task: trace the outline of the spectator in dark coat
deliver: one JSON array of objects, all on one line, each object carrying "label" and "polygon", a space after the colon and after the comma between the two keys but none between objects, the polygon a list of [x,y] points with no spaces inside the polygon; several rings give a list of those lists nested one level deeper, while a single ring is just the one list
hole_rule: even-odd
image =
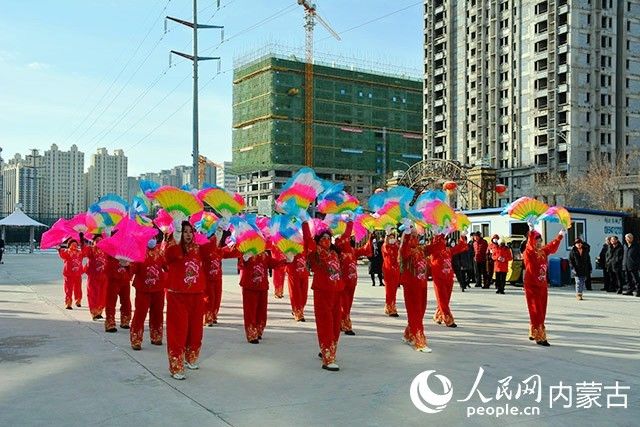
[{"label": "spectator in dark coat", "polygon": [[607,253],[611,245],[610,241],[611,237],[607,236],[599,254],[597,258],[596,257],[597,268],[603,270],[603,277],[604,287],[600,290],[609,292],[613,290],[611,290],[611,280],[609,275],[609,271],[606,266],[606,259]]},{"label": "spectator in dark coat", "polygon": [[633,291],[636,290],[636,296],[640,296],[640,247],[637,242],[635,242],[633,234],[629,233],[625,237],[623,265],[623,269],[625,273],[625,278],[628,286],[628,290],[624,295],[633,295]]},{"label": "spectator in dark coat", "polygon": [[383,274],[382,267],[383,263],[382,252],[382,246],[384,242],[384,238],[377,234],[372,243],[372,251],[373,255],[372,257],[368,257],[369,261],[369,274],[372,280],[372,286],[375,286],[375,277],[377,274],[380,286],[384,286],[383,279]]},{"label": "spectator in dark coat", "polygon": [[623,268],[624,250],[617,236],[611,236],[611,245],[607,252],[606,262],[606,266],[609,271],[612,287],[613,290],[617,289],[618,294],[621,294],[624,287],[624,273]]},{"label": "spectator in dark coat", "polygon": [[586,278],[590,275],[592,268],[589,251],[585,246],[583,240],[579,238],[575,240],[575,242],[569,256],[569,260],[572,272],[575,278],[576,296],[578,300],[583,300],[583,294],[586,282]]},{"label": "spectator in dark coat", "polygon": [[0,237],[0,264],[1,264],[5,263],[2,261],[4,250],[5,252],[5,244],[4,240]]},{"label": "spectator in dark coat", "polygon": [[[460,286],[462,292],[464,292],[466,288],[469,288],[469,279],[468,281],[469,274],[473,269],[472,259],[469,256],[468,251],[464,251],[466,252],[459,253],[452,256],[452,266],[458,282]],[[458,243],[455,239],[450,239],[449,246],[454,247]],[[466,241],[466,236],[460,237]]]}]

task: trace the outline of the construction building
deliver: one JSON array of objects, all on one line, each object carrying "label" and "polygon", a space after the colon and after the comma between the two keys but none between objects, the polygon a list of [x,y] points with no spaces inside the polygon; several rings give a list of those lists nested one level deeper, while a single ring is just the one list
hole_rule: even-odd
[{"label": "construction building", "polygon": [[[313,69],[313,158],[311,164],[320,177],[344,183],[346,191],[363,200],[368,197],[376,186],[383,186],[394,169],[405,169],[422,158],[422,81],[418,78],[364,70],[360,67],[324,62],[316,57]],[[245,196],[249,211],[270,214],[274,201],[284,182],[296,171],[305,165],[305,63],[292,56],[272,52],[239,60],[234,70],[233,101],[233,172],[238,175],[238,192]]]},{"label": "construction building", "polygon": [[640,0],[580,0],[470,0],[466,1],[424,0],[425,35],[425,94],[424,116],[425,158],[455,160],[464,165],[483,165],[497,169],[497,179],[509,188],[501,203],[529,194],[550,178],[588,173],[589,163],[598,160],[615,163],[640,149]]}]

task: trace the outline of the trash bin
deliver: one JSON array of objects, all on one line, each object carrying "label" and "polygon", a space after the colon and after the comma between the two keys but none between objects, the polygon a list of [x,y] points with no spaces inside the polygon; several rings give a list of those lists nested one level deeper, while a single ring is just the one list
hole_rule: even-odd
[{"label": "trash bin", "polygon": [[548,270],[549,282],[550,286],[558,287],[563,286],[567,286],[571,284],[571,272],[569,262],[569,260],[558,257],[550,257],[549,260]]}]

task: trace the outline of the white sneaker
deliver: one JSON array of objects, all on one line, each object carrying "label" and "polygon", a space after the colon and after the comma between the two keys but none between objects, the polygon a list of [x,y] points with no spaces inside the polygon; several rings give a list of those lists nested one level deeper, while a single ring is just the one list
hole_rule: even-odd
[{"label": "white sneaker", "polygon": [[176,379],[177,380],[185,380],[186,378],[184,374],[180,372],[172,374],[172,378]]},{"label": "white sneaker", "polygon": [[322,368],[331,371],[339,371],[339,365],[338,365],[335,363],[331,363],[327,365],[323,365]]},{"label": "white sneaker", "polygon": [[191,364],[190,363],[185,361],[185,365],[188,369],[193,370],[197,370],[199,369],[199,365],[197,363]]},{"label": "white sneaker", "polygon": [[412,344],[413,346],[413,342],[412,341],[407,339],[403,337],[402,340],[402,342],[406,344],[411,346]]},{"label": "white sneaker", "polygon": [[428,347],[422,347],[418,349],[415,349],[420,352],[427,353],[431,353],[432,351],[432,349]]}]

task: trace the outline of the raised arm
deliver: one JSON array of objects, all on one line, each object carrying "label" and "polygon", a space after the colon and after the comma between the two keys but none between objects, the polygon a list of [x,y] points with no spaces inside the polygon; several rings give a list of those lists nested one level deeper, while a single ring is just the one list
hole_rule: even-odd
[{"label": "raised arm", "polygon": [[316,251],[316,243],[311,234],[310,227],[308,222],[304,222],[302,225],[305,253],[309,254]]},{"label": "raised arm", "polygon": [[543,250],[546,255],[550,255],[556,253],[562,240],[564,235],[563,233],[560,233],[555,239],[546,245],[543,249]]}]

